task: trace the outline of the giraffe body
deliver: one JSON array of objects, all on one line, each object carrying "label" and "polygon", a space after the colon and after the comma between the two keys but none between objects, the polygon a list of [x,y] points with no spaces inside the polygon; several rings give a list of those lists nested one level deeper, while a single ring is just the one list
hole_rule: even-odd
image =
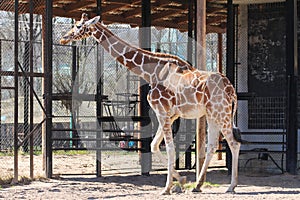
[{"label": "giraffe body", "polygon": [[235,89],[226,77],[219,73],[202,71],[198,70],[185,61],[173,55],[158,53],[153,53],[130,45],[116,36],[103,25],[99,21],[99,16],[89,20],[86,14],[83,14],[81,20],[59,41],[63,44],[76,40],[80,40],[92,36],[120,63],[134,73],[147,81],[151,87],[148,96],[148,102],[156,114],[159,124],[157,132],[151,144],[151,151],[156,154],[164,161],[163,157],[159,149],[159,145],[163,139],[165,140],[168,159],[168,173],[166,185],[163,194],[170,194],[170,190],[173,182],[173,176],[183,184],[186,182],[185,177],[181,177],[178,172],[174,169],[175,159],[175,150],[171,127],[172,123],[179,117],[187,119],[196,119],[206,115],[208,127],[208,131],[207,154],[197,182],[197,186],[193,191],[199,191],[204,181],[204,177],[210,161],[217,148],[219,134],[221,132],[227,141],[232,153],[232,173],[231,184],[228,189],[228,192],[233,192],[237,184],[238,159],[240,143],[235,140],[233,136],[233,118],[236,111],[237,99]]}]

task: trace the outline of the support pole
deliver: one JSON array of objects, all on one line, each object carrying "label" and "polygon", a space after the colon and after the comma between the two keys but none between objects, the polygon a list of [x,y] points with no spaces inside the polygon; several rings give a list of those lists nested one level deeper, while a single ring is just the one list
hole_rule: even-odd
[{"label": "support pole", "polygon": [[[227,3],[227,44],[226,71],[226,75],[232,84],[234,84],[235,79],[234,74],[234,51],[235,53],[234,44],[235,39],[234,30],[234,9],[233,2],[232,0],[228,0]],[[226,166],[228,169],[228,173],[231,174],[232,166],[232,157],[231,152],[228,145],[226,145]]]},{"label": "support pole", "polygon": [[[152,132],[151,125],[150,121],[143,120],[140,124],[142,129],[143,129],[141,137],[142,141],[142,146],[143,150],[141,153],[141,175],[149,175],[152,165],[152,156],[150,148],[150,144],[152,140]],[[142,0],[142,26],[140,30],[140,47],[146,50],[151,50],[151,0]],[[140,116],[149,117],[149,113],[150,107],[147,100],[147,96],[149,91],[149,84],[145,80],[141,79],[140,82],[140,106],[139,110],[140,112]]]},{"label": "support pole", "polygon": [[[198,69],[202,70],[206,70],[206,1],[201,0],[197,0],[196,5],[196,13],[197,33],[196,37],[197,41],[197,53],[196,51],[197,59],[197,63],[196,65]],[[200,117],[202,118],[197,119],[196,148],[196,157],[197,155],[196,164],[196,173],[197,179],[198,179],[201,169],[205,159],[205,155],[206,133],[206,121],[205,117]]]},{"label": "support pole", "polygon": [[[223,71],[223,43],[222,33],[218,33],[218,72],[222,73]],[[219,140],[218,150],[222,150],[222,143],[221,145],[222,137],[220,133]],[[218,160],[222,160],[222,152],[218,152]]]},{"label": "support pole", "polygon": [[47,178],[51,178],[53,173],[53,169],[52,162],[53,158],[52,151],[52,80],[52,71],[53,73],[52,66],[52,4],[52,0],[47,0],[46,3],[45,17],[43,19],[43,46],[43,67],[45,76],[44,79],[44,90],[46,117],[46,124],[44,136],[43,136],[45,148],[43,148],[45,156],[45,173]]},{"label": "support pole", "polygon": [[[194,4],[193,1],[189,1],[188,6],[188,35],[187,54],[187,58],[188,62],[193,63],[193,28],[194,28],[193,24],[194,16],[193,12],[194,8]],[[185,156],[185,168],[187,169],[191,169],[192,167],[192,154],[191,156],[192,147],[191,149],[192,144],[188,144],[188,148],[186,149]],[[186,141],[192,142],[191,123],[193,122],[190,120],[186,120]]]},{"label": "support pole", "polygon": [[[33,131],[34,127],[34,105],[33,98],[34,100],[33,87],[34,89],[33,84],[34,79],[33,76],[33,43],[33,11],[34,7],[33,0],[30,0],[29,4],[30,16],[30,32],[29,41],[30,39],[29,48],[29,61],[30,81],[30,88],[29,97],[30,101],[29,105],[30,109],[29,111],[30,115],[29,124],[30,122],[30,126],[29,128],[31,133]],[[30,153],[30,178],[33,179],[34,177],[34,160],[33,156],[34,152],[34,139],[32,134],[29,139]]]},{"label": "support pole", "polygon": [[287,78],[288,83],[287,104],[287,144],[286,165],[286,169],[288,173],[293,174],[297,174],[297,147],[298,143],[297,110],[297,97],[298,97],[297,93],[298,69],[297,34],[297,0],[286,0],[286,56]]},{"label": "support pole", "polygon": [[[96,96],[97,96],[96,100],[97,118],[97,125],[99,130],[101,130],[101,118],[103,115],[102,103],[103,87],[103,61],[103,55],[102,53],[103,51],[99,49],[99,45],[97,42],[97,55],[102,55],[100,56],[101,57],[97,56],[97,92]],[[101,150],[98,149],[96,152],[96,174],[98,178],[102,175],[101,162]],[[101,6],[102,0],[97,0],[97,15],[101,17]],[[98,139],[102,139],[102,136],[103,132],[98,132],[100,131],[96,132],[96,138]],[[96,143],[97,148],[101,149],[102,145],[102,141],[97,140]]]},{"label": "support pole", "polygon": [[[0,76],[0,116],[2,116],[2,76]],[[0,120],[0,152],[2,149],[2,120]],[[0,53],[0,71],[2,71],[2,54]],[[1,53],[2,51],[2,40],[0,40],[0,51]]]},{"label": "support pole", "polygon": [[13,182],[18,182],[18,134],[18,51],[19,31],[19,11],[18,13],[19,5],[19,1],[17,0],[15,0],[15,26],[14,35],[15,33],[14,40],[14,90],[15,88],[14,97],[14,175]]}]

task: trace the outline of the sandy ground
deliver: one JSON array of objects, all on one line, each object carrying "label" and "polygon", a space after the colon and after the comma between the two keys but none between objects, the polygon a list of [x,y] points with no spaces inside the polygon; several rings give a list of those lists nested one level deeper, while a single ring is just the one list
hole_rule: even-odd
[{"label": "sandy ground", "polygon": [[[225,192],[229,184],[230,178],[225,171],[209,171],[207,176],[207,180],[218,185],[210,185],[202,187],[202,193],[194,194],[187,190],[182,193],[174,193],[168,196],[162,196],[158,194],[163,188],[166,177],[165,174],[153,174],[149,176],[130,175],[124,176],[109,176],[97,178],[88,176],[84,177],[65,177],[58,179],[39,181],[35,181],[27,185],[18,185],[0,190],[0,198],[5,199],[81,199],[125,199],[129,200],[140,199],[204,199],[239,199],[300,199],[300,177],[285,174],[266,177],[252,177],[241,175],[239,178],[239,185],[236,189],[236,194],[227,194]],[[194,180],[194,173],[182,173],[187,175],[190,180]]]},{"label": "sandy ground", "polygon": [[[10,186],[4,186],[0,187],[0,199],[67,199],[73,200],[86,199],[90,200],[95,199],[125,199],[130,200],[139,199],[184,199],[204,199],[208,200],[225,199],[284,199],[300,199],[300,175],[291,175],[287,174],[263,176],[256,176],[250,173],[240,173],[238,186],[235,194],[227,194],[225,192],[230,182],[230,177],[225,169],[210,169],[207,175],[207,181],[211,183],[202,188],[202,193],[194,194],[188,189],[180,193],[174,192],[168,196],[161,196],[160,193],[163,189],[166,179],[166,171],[153,171],[150,176],[139,176],[139,169],[134,169],[138,164],[138,160],[136,156],[128,159],[129,155],[124,154],[125,158],[119,155],[115,156],[122,159],[127,158],[122,162],[123,168],[130,168],[130,163],[133,167],[130,174],[117,171],[112,172],[110,169],[115,168],[118,163],[120,166],[120,160],[115,159],[113,154],[103,158],[104,164],[103,168],[106,168],[108,173],[103,176],[98,178],[93,175],[82,175],[78,176],[60,175],[53,179],[45,179],[25,184]],[[89,173],[94,171],[93,156],[88,156],[79,155],[77,156],[57,156],[64,159],[60,163],[58,158],[55,159],[54,166],[54,172],[62,173],[71,168],[72,172],[76,171]],[[195,181],[194,169],[190,171],[181,171],[180,173],[187,176],[189,182]],[[112,165],[107,161],[111,159],[114,163]],[[22,169],[25,165],[20,164]],[[19,160],[27,159],[26,157]]]}]

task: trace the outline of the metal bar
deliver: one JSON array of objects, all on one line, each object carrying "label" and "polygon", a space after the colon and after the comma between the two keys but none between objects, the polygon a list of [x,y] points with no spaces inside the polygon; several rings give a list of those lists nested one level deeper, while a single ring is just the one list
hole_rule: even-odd
[{"label": "metal bar", "polygon": [[[141,148],[145,150],[141,152],[141,174],[144,175],[149,175],[150,169],[151,171],[152,161],[152,157],[150,148],[150,144],[152,140],[152,131],[150,127],[150,118],[146,121],[141,121],[140,125],[142,129],[147,129],[147,133],[140,136],[142,138],[146,139],[145,141],[141,143]],[[140,47],[146,50],[151,50],[151,0],[142,0],[141,5],[142,3],[142,26],[140,30]],[[149,91],[149,84],[146,83],[145,80],[141,79],[140,82],[140,106],[139,108],[140,116],[144,116],[148,117],[149,113],[150,107],[147,100],[147,96]]]},{"label": "metal bar", "polygon": [[[219,73],[223,73],[223,35],[222,33],[218,33],[218,71]],[[223,136],[219,135],[218,150],[222,150],[222,145],[220,141],[222,141],[222,137]],[[219,152],[218,155],[218,160],[222,160],[222,152]]]},{"label": "metal bar", "polygon": [[23,68],[19,62],[18,61],[18,65],[22,72],[26,81],[27,81],[28,84],[29,82],[30,89],[31,87],[33,93],[35,97],[38,102],[38,105],[39,103],[41,109],[43,110],[44,114],[46,114],[46,110],[42,104],[42,103],[39,98],[35,91],[34,90],[33,86],[30,81],[27,75],[26,74],[25,70]]},{"label": "metal bar", "polygon": [[[29,132],[29,93],[28,86],[29,88],[29,83],[26,79],[26,76],[23,80],[23,87],[24,97],[23,101],[24,105],[23,112],[24,116],[23,123],[24,135],[26,138],[26,136]],[[23,70],[28,73],[29,71],[29,50],[30,46],[29,41],[26,41],[25,44],[25,50],[23,56],[23,60],[24,66]],[[27,152],[29,151],[28,144],[24,143],[23,145],[23,149],[26,153]]]},{"label": "metal bar", "polygon": [[[14,87],[0,87],[1,90],[14,90],[16,88]],[[1,76],[0,75],[0,77],[1,77]]]},{"label": "metal bar", "polygon": [[[71,93],[65,94],[58,94],[54,93],[53,92],[52,97],[53,95],[52,100],[74,100],[91,101],[96,101],[97,99],[102,100],[108,99],[106,95],[99,96],[92,94],[78,94],[75,96],[74,97]],[[133,103],[134,101],[130,102],[128,103]],[[129,102],[125,102],[123,103],[127,103]],[[108,101],[111,102],[113,101]]]},{"label": "metal bar", "polygon": [[187,43],[188,41],[187,48],[187,58],[188,62],[193,63],[193,32],[193,18],[194,20],[193,11],[194,7],[193,6],[193,1],[189,1],[188,12],[188,39]]},{"label": "metal bar", "polygon": [[241,132],[241,135],[281,135],[279,136],[283,135],[286,135],[286,132]]},{"label": "metal bar", "polygon": [[18,144],[19,147],[23,145],[25,142],[27,140],[33,136],[36,131],[40,128],[45,121],[47,119],[43,119],[42,122],[41,122],[34,128],[27,134],[29,135],[26,135],[22,142]]},{"label": "metal bar", "polygon": [[53,141],[74,141],[78,140],[83,141],[142,141],[142,139],[132,138],[126,138],[119,137],[115,138],[52,138]]},{"label": "metal bar", "polygon": [[150,121],[151,120],[150,117],[144,116],[134,116],[118,117],[108,116],[106,117],[101,117],[101,121],[104,122],[110,122],[114,121],[123,122],[129,121],[138,122],[146,122],[146,123]]},{"label": "metal bar", "polygon": [[17,0],[15,0],[15,26],[14,35],[15,33],[14,40],[14,73],[15,71],[14,77],[15,91],[14,96],[15,94],[14,105],[14,180],[12,181],[17,182],[18,182],[18,75],[17,77],[18,69],[18,54],[19,28],[19,21],[18,17],[19,13],[18,11],[19,7],[19,1]]},{"label": "metal bar", "polygon": [[[44,73],[40,73],[34,72],[33,73],[29,72],[21,73],[23,72],[19,72],[16,74],[20,77],[21,75],[21,77],[25,74],[26,76],[30,76],[43,78],[44,77]],[[15,72],[13,71],[4,71],[0,70],[0,76],[15,76]]]},{"label": "metal bar", "polygon": [[[0,116],[2,116],[2,88],[3,90],[2,83],[2,76],[0,76]],[[0,39],[0,72],[2,69],[2,42]],[[2,120],[0,120],[0,152],[2,148],[2,138],[1,140],[2,134]]]},{"label": "metal bar", "polygon": [[218,53],[219,57],[218,62],[218,71],[221,73],[223,73],[223,35],[222,33],[218,33]]},{"label": "metal bar", "polygon": [[89,132],[113,132],[111,133],[117,132],[138,133],[142,132],[142,130],[120,130],[122,129],[118,130],[104,129],[103,130],[99,129],[86,129],[70,128],[69,129],[63,128],[54,128],[53,127],[52,132],[65,131],[74,131],[78,130],[76,131]]},{"label": "metal bar", "polygon": [[46,143],[45,151],[46,155],[46,176],[51,179],[53,172],[52,164],[53,159],[52,150],[52,131],[51,133],[52,125],[52,118],[48,117],[52,115],[52,80],[53,82],[52,75],[52,41],[53,43],[52,36],[52,12],[53,0],[47,0],[46,3],[45,18],[44,24],[45,22],[44,28],[45,26],[44,35],[44,60],[45,78],[44,80],[45,94],[46,120],[46,137],[45,135]]},{"label": "metal bar", "polygon": [[55,147],[51,150],[56,151],[64,150],[62,151],[75,150],[83,150],[94,151],[92,150],[99,151],[120,151],[121,148],[121,150],[132,151],[142,151],[145,149],[141,148],[122,148],[118,147],[114,148],[55,148]]},{"label": "metal bar", "polygon": [[[30,105],[30,117],[29,121],[30,125],[30,132],[33,132],[34,128],[34,104],[33,100],[34,96],[33,83],[34,79],[32,75],[33,73],[33,30],[33,13],[34,5],[33,0],[30,0],[29,4],[30,14],[30,37],[29,56],[29,60],[30,84],[30,92],[29,96],[30,100],[29,107]],[[33,133],[32,135],[30,134],[29,144],[30,146],[30,176],[32,180],[34,177],[34,167],[33,150],[34,142]]]},{"label": "metal bar", "polygon": [[[187,56],[187,60],[191,63],[193,63],[193,28],[194,28],[193,24],[194,16],[193,14],[194,10],[194,6],[193,1],[189,1],[188,8],[188,33]],[[191,169],[192,158],[191,155],[191,146],[192,145],[188,144],[189,145],[185,152],[185,168],[187,169]],[[186,120],[187,133],[186,137],[186,141],[192,141],[191,136],[191,129],[190,131],[191,125],[191,120]]]},{"label": "metal bar", "polygon": [[[102,107],[103,105],[102,101],[103,91],[103,65],[103,53],[102,49],[99,48],[99,44],[97,42],[97,73],[97,85],[96,102],[97,122],[98,129],[101,130],[102,126],[102,121],[103,111]],[[96,151],[96,171],[97,177],[100,177],[102,173],[101,164],[101,149]],[[98,16],[102,15],[101,9],[102,11],[102,0],[97,0],[97,8],[96,12]],[[97,131],[96,138],[102,138],[102,133]],[[96,142],[96,146],[102,148],[102,143],[100,142]]]},{"label": "metal bar", "polygon": [[286,171],[292,174],[297,174],[297,147],[298,143],[297,110],[297,102],[298,92],[297,88],[298,70],[298,66],[297,37],[297,0],[286,0],[286,62],[288,82],[287,97],[287,143],[286,166]]},{"label": "metal bar", "polygon": [[[233,1],[231,0],[227,0],[227,42],[226,44],[227,48],[226,63],[226,75],[232,84],[233,83],[234,83],[235,78],[234,77],[234,40],[235,36],[234,35],[234,10]],[[231,174],[232,168],[232,157],[231,152],[228,145],[226,143],[226,165],[228,169],[228,173]]]},{"label": "metal bar", "polygon": [[234,54],[235,50],[234,41],[235,43],[234,26],[235,22],[234,21],[234,8],[232,0],[228,0],[227,3],[227,44],[226,42],[227,49],[227,53],[226,58],[227,56],[226,63],[226,75],[231,82],[232,83],[234,83],[235,78],[234,77],[234,64],[235,58]]}]

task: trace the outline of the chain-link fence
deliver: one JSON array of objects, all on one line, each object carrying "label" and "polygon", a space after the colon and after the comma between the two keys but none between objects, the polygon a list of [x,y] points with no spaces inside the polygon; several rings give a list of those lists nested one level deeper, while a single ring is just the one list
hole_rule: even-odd
[{"label": "chain-link fence", "polygon": [[[0,23],[0,66],[1,76],[0,87],[1,91],[0,100],[0,110],[1,114],[0,131],[0,185],[3,182],[9,182],[15,175],[28,177],[42,175],[41,140],[43,113],[40,103],[42,98],[42,45],[41,41],[42,33],[41,15],[32,14],[35,12],[43,13],[43,1],[36,0],[26,4],[19,4],[19,14],[16,22],[15,9],[15,5],[1,0]],[[17,59],[17,75],[15,72],[15,68],[14,59]],[[15,85],[16,76],[19,79]],[[15,115],[17,115],[17,123],[15,120]],[[18,140],[14,140],[16,134]]]},{"label": "chain-link fence", "polygon": [[[131,149],[139,148],[138,141],[141,133],[135,120],[115,120],[99,123],[99,117],[116,117],[138,116],[140,83],[138,78],[117,62],[92,39],[61,46],[59,40],[63,34],[72,27],[74,19],[57,17],[53,21],[53,73],[52,147],[54,151],[53,164],[54,174],[70,174],[95,173],[96,167],[95,160],[100,157],[95,153],[100,144],[101,152],[102,171],[106,173],[125,171],[140,171],[140,155]],[[247,142],[242,145],[240,164],[242,169],[251,168],[257,170],[265,169],[276,172],[284,169],[286,145],[285,118],[286,103],[285,96],[286,87],[285,72],[285,40],[285,24],[282,3],[275,4],[239,5],[236,19],[236,87],[240,95],[237,122],[242,131],[242,138]],[[41,158],[43,110],[39,104],[43,96],[42,81],[42,18],[40,9],[44,9],[44,1],[39,0],[20,8],[20,13],[24,13],[30,10],[40,14],[19,14],[18,44],[19,77],[17,93],[14,84],[14,68],[13,59],[15,44],[15,17],[13,12],[0,11],[1,18],[0,22],[1,100],[0,164],[1,178],[12,177],[14,170],[13,156],[15,127],[17,127],[20,149],[20,161],[26,160],[18,165],[27,169],[30,162],[29,149],[32,145],[36,155],[35,159],[40,159],[34,167],[34,171],[42,170]],[[151,50],[173,54],[194,64],[195,44],[191,45],[193,49],[192,59],[188,61],[188,33],[172,29],[155,28],[151,28]],[[195,120],[180,120],[175,138],[178,159],[177,168],[191,168],[194,164],[194,154],[191,149],[193,144],[196,125]],[[225,64],[226,51],[224,47],[226,42],[225,34],[207,34],[207,70],[225,72],[225,67],[220,66],[220,62]],[[139,46],[139,30],[128,25],[108,25],[112,32],[132,45]],[[18,95],[18,126],[14,126],[15,93]],[[153,170],[165,167],[153,156]],[[152,116],[152,136],[157,128],[156,118]],[[29,174],[29,170],[19,170],[21,176]],[[220,38],[222,38],[222,56],[218,47]],[[14,11],[14,5],[7,4],[9,11]],[[34,131],[33,140],[28,136]],[[279,32],[275,27],[281,27]],[[112,139],[116,136],[122,138]]]},{"label": "chain-link fence", "polygon": [[285,28],[286,24],[285,19],[285,3],[271,3],[269,4],[261,4],[239,5],[238,9],[239,13],[237,16],[238,22],[236,28],[237,38],[236,51],[237,57],[236,64],[237,90],[240,95],[237,119],[238,125],[242,132],[242,138],[245,140],[242,145],[240,159],[240,167],[241,171],[254,174],[255,173],[267,174],[280,173],[285,170],[286,154],[286,95],[287,89],[285,51],[286,47],[285,39],[286,33]]}]

